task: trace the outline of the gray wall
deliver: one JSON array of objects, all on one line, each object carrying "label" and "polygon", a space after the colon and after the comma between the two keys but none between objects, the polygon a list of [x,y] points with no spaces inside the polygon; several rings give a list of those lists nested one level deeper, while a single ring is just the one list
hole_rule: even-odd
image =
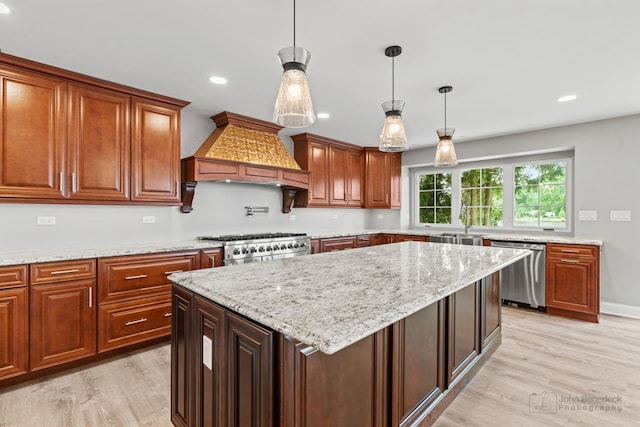
[{"label": "gray wall", "polygon": [[[460,143],[455,145],[459,160],[481,159],[573,148],[575,153],[574,167],[573,234],[577,237],[602,239],[604,243],[601,262],[601,298],[604,305],[612,303],[633,306],[640,309],[640,287],[635,276],[635,267],[640,265],[640,253],[637,249],[637,239],[640,235],[640,221],[636,216],[640,211],[640,199],[633,185],[640,184],[640,115],[625,117],[582,124]],[[431,163],[435,153],[434,147],[415,150],[403,154],[403,167],[408,168]],[[608,219],[610,210],[630,210],[632,222],[613,222]],[[597,210],[597,221],[577,221],[577,213],[581,210]],[[403,199],[403,225],[411,205]]]}]

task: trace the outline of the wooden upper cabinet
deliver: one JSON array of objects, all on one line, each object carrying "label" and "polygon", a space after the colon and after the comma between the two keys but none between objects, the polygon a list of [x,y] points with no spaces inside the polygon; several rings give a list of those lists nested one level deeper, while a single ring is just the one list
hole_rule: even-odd
[{"label": "wooden upper cabinet", "polygon": [[150,93],[5,54],[0,52],[0,200],[38,201],[45,198],[49,203],[100,204],[122,204],[126,203],[180,205],[180,137],[179,120],[180,110],[188,102]]},{"label": "wooden upper cabinet", "polygon": [[310,171],[309,180],[309,189],[307,192],[301,191],[297,193],[295,201],[295,206],[303,207],[306,206],[325,206],[329,205],[330,194],[329,179],[329,146],[323,143],[311,141],[306,138],[306,134],[292,136],[294,143],[294,157],[302,169]]},{"label": "wooden upper cabinet", "polygon": [[365,162],[364,166],[365,186],[365,194],[364,207],[369,208],[393,208],[398,209],[401,205],[401,153],[382,152],[376,147],[365,147]]},{"label": "wooden upper cabinet", "polygon": [[67,84],[64,80],[7,66],[0,64],[0,197],[61,199],[65,197],[65,190],[63,183],[65,150],[66,98]]},{"label": "wooden upper cabinet", "polygon": [[362,207],[362,186],[363,164],[361,147],[353,145],[312,134],[305,133],[292,136],[294,143],[294,156],[301,168],[310,171],[309,182],[309,190],[300,192],[296,195],[295,206],[300,207],[308,206],[327,207],[331,206],[352,207]]},{"label": "wooden upper cabinet", "polygon": [[130,109],[131,97],[123,93],[81,84],[69,83],[70,112],[68,126],[68,179],[69,197],[75,199],[124,200],[129,200],[130,152]]},{"label": "wooden upper cabinet", "polygon": [[132,194],[131,199],[135,201],[152,201],[179,202],[180,154],[179,108],[161,103],[134,97],[132,101],[133,120],[132,125],[132,156],[131,160],[132,176]]}]

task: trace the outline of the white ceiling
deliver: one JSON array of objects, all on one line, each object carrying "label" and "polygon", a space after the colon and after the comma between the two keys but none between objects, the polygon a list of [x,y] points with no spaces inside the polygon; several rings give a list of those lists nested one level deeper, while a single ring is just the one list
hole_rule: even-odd
[{"label": "white ceiling", "polygon": [[[312,56],[307,72],[316,112],[328,111],[332,116],[305,129],[286,129],[285,134],[309,132],[361,145],[376,146],[385,116],[379,104],[391,98],[391,59],[384,56],[384,48],[397,43],[404,51],[395,61],[395,95],[407,102],[403,115],[411,149],[436,144],[435,129],[443,127],[443,96],[436,91],[442,85],[454,86],[448,97],[448,125],[456,128],[456,142],[478,138],[640,113],[640,0],[297,0],[297,44],[309,50]],[[282,70],[276,55],[279,49],[293,44],[293,0],[0,0],[12,9],[11,15],[0,15],[0,49],[7,53],[192,102],[186,109],[209,117],[224,110],[270,121]],[[210,75],[227,76],[227,86],[216,86],[207,81]],[[577,101],[561,104],[555,100],[565,94],[578,94]]]}]

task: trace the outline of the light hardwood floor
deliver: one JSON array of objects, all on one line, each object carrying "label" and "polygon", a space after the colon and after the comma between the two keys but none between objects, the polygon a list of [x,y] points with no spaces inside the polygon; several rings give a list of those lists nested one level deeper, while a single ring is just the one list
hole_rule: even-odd
[{"label": "light hardwood floor", "polygon": [[[603,315],[599,324],[571,320],[519,309],[505,307],[503,311],[503,343],[473,380],[436,422],[435,426],[619,426],[624,427],[640,425],[640,320]],[[80,426],[169,426],[170,347],[165,344],[97,365],[0,391],[0,426]],[[612,407],[607,412],[598,405],[566,403],[562,400],[579,399],[583,397],[620,400],[603,404]]]}]

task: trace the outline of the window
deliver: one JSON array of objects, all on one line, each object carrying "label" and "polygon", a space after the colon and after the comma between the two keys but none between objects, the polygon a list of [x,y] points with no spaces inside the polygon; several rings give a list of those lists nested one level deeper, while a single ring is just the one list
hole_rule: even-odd
[{"label": "window", "polygon": [[417,179],[419,214],[419,222],[422,224],[451,224],[451,173],[431,173],[427,174],[418,174]]},{"label": "window", "polygon": [[[461,201],[468,206],[467,214],[471,217],[468,222],[470,225],[483,226],[503,226],[503,168],[499,167],[493,168],[485,168],[465,170],[461,172]],[[462,221],[466,221],[465,217]]]},{"label": "window", "polygon": [[566,228],[566,162],[557,162],[556,163],[517,165],[514,169],[514,187],[515,192],[514,207],[514,226],[519,227],[552,228]]},{"label": "window", "polygon": [[445,170],[432,168],[414,169],[413,174],[413,224],[419,227],[427,225],[463,226],[467,220],[465,212],[469,214],[468,224],[477,228],[532,229],[545,229],[549,228],[568,231],[571,227],[571,200],[572,152],[564,152],[561,157],[554,153],[509,158],[476,162]]}]

